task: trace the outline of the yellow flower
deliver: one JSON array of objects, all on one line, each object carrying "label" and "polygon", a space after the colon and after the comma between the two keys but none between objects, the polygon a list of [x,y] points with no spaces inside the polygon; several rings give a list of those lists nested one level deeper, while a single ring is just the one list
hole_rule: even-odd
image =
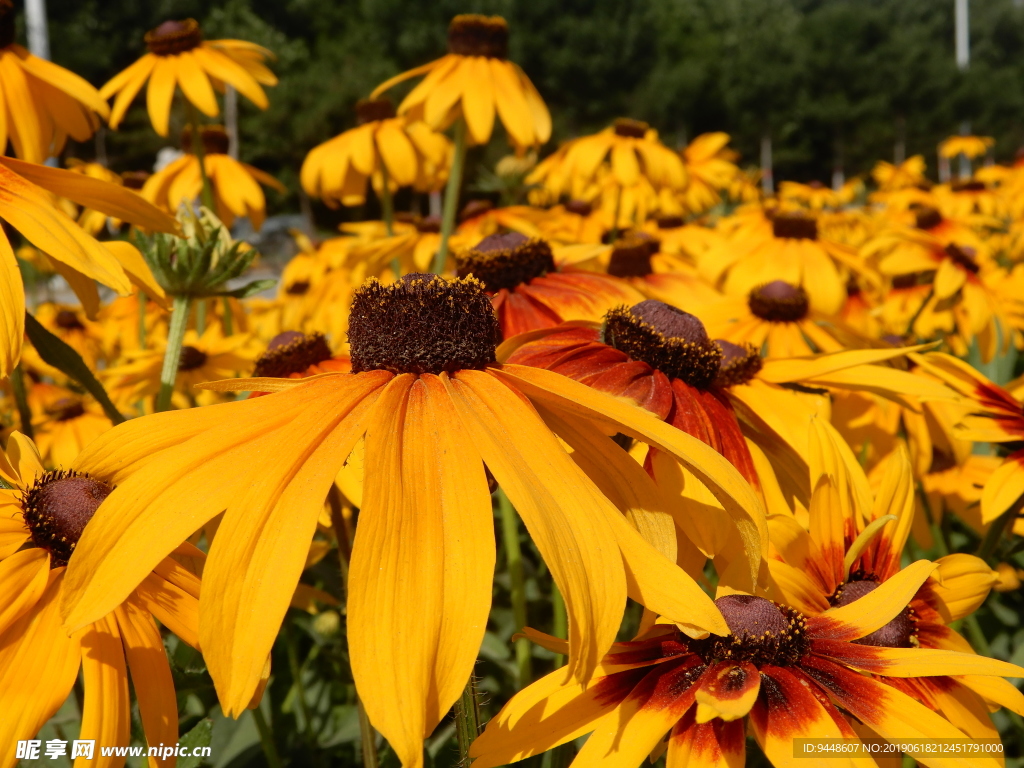
[{"label": "yellow flower", "polygon": [[682,202],[687,211],[692,214],[702,214],[721,202],[721,192],[728,189],[740,171],[734,163],[735,153],[726,148],[730,139],[728,134],[721,132],[699,134],[681,153],[687,176],[687,184],[682,193]]},{"label": "yellow flower", "polygon": [[924,172],[927,166],[922,155],[915,155],[898,164],[892,164],[885,161],[879,161],[872,171],[872,176],[881,191],[892,191],[920,185],[927,182]]},{"label": "yellow flower", "polygon": [[[268,186],[282,193],[286,192],[285,187],[273,177],[248,164],[237,161],[228,154],[228,136],[223,127],[208,125],[202,127],[202,139],[205,154],[204,167],[213,190],[217,217],[229,228],[237,217],[248,217],[257,231],[266,217],[266,200],[260,184]],[[182,134],[182,145],[185,149],[185,154],[148,178],[141,190],[142,197],[173,213],[183,203],[190,203],[200,197],[203,184],[198,158],[192,152],[191,127],[186,127]]]},{"label": "yellow flower", "polygon": [[168,135],[170,110],[176,83],[188,101],[209,117],[218,117],[219,111],[214,89],[224,92],[225,85],[230,85],[260,108],[265,110],[269,104],[261,85],[275,86],[278,80],[262,62],[274,55],[261,46],[239,40],[204,41],[198,24],[193,18],[182,21],[168,21],[146,33],[145,39],[149,52],[110,80],[100,90],[101,98],[108,99],[116,95],[109,122],[111,128],[117,128],[131,102],[148,80],[147,107],[154,130],[163,137]]},{"label": "yellow flower", "polygon": [[820,211],[826,208],[838,208],[842,203],[839,193],[826,186],[817,180],[806,184],[790,181],[782,181],[779,188],[779,199],[796,202],[813,211]]},{"label": "yellow flower", "polygon": [[[649,442],[689,467],[721,502],[760,514],[759,502],[744,480],[715,450],[634,406],[551,372],[494,362],[498,328],[489,300],[475,279],[447,281],[435,275],[409,275],[390,287],[368,280],[353,300],[349,333],[353,373],[329,373],[309,378],[227,381],[216,388],[274,393],[259,398],[129,420],[91,444],[95,463],[117,462],[118,484],[80,544],[64,605],[72,630],[109,610],[173,545],[225,511],[204,575],[200,625],[202,648],[226,713],[238,713],[250,698],[305,564],[325,497],[347,458],[365,434],[362,506],[349,571],[348,636],[354,678],[370,718],[406,766],[422,766],[423,742],[461,693],[475,662],[490,607],[495,553],[492,504],[484,466],[493,474],[522,516],[564,596],[569,616],[569,672],[580,681],[590,676],[618,630],[627,589],[690,633],[725,632],[726,626],[694,581],[631,528],[622,512],[643,488],[631,484],[640,468],[605,435],[607,428]],[[607,467],[618,469],[593,478],[580,467]]]},{"label": "yellow flower", "polygon": [[[27,163],[10,158],[0,158],[0,217],[47,255],[51,264],[70,284],[82,300],[88,314],[93,315],[100,305],[94,279],[123,294],[128,294],[133,281],[153,286],[153,294],[162,294],[140,253],[128,243],[101,245],[55,207],[50,193],[65,197],[79,204],[151,229],[169,232],[177,230],[175,221],[130,190],[68,171]],[[24,332],[25,295],[21,275],[7,235],[0,236],[0,379],[8,376],[19,360]]]},{"label": "yellow flower", "polygon": [[[0,451],[0,587],[6,597],[0,617],[0,711],[0,741],[6,745],[37,737],[38,730],[57,712],[80,678],[84,681],[84,705],[79,739],[93,739],[103,745],[128,747],[132,728],[132,708],[128,679],[130,674],[146,740],[150,744],[174,744],[178,738],[177,699],[161,633],[154,618],[188,644],[198,648],[197,616],[200,579],[176,558],[202,559],[202,552],[186,544],[152,567],[132,590],[100,616],[69,635],[63,628],[59,610],[69,560],[74,560],[77,543],[96,510],[119,481],[115,475],[76,460],[69,468],[46,472],[34,444],[16,431],[8,441],[6,453]],[[13,768],[17,761],[11,748],[0,755],[0,768]],[[170,766],[171,760],[151,761],[151,765]]]},{"label": "yellow flower", "polygon": [[389,99],[381,98],[374,100],[361,100],[356,106],[358,126],[319,145],[310,151],[303,164],[300,178],[303,188],[309,196],[321,198],[330,205],[342,204],[348,206],[361,205],[365,202],[367,182],[372,179],[376,191],[382,189],[385,171],[389,189],[393,194],[399,188],[421,183],[430,187],[446,177],[452,149],[449,140],[421,123],[410,124],[406,117],[397,117]]},{"label": "yellow flower", "polygon": [[97,116],[107,119],[110,111],[104,99],[92,85],[77,75],[47,60],[35,56],[15,42],[15,12],[12,0],[0,0],[0,79],[3,83],[3,93],[0,97],[0,147],[6,147],[9,139],[18,157],[29,162],[40,163],[62,151],[68,136],[79,142],[87,141],[101,124]]},{"label": "yellow flower", "polygon": [[396,84],[420,75],[427,75],[406,97],[399,106],[398,113],[409,117],[413,121],[422,120],[435,130],[444,130],[458,118],[464,117],[471,143],[484,144],[490,140],[496,112],[513,144],[523,147],[545,144],[551,133],[551,117],[541,97],[525,73],[515,64],[507,60],[508,46],[508,26],[503,18],[469,14],[456,16],[448,27],[448,54],[434,61],[391,78],[376,88],[369,98],[374,99]]},{"label": "yellow flower", "polygon": [[962,154],[971,159],[985,154],[994,144],[994,139],[990,137],[974,136],[970,135],[966,136],[957,135],[948,137],[939,144],[938,151],[941,157],[952,159]]},{"label": "yellow flower", "polygon": [[33,414],[34,438],[44,464],[51,467],[70,466],[75,458],[86,445],[113,426],[100,405],[90,397],[77,394],[65,388],[45,383],[34,383],[28,393],[27,399]]}]

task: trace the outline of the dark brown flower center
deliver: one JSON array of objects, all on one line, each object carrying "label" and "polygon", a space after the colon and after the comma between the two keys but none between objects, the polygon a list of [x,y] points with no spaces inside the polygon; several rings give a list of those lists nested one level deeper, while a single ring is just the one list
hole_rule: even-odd
[{"label": "dark brown flower center", "polygon": [[188,371],[195,370],[201,367],[206,363],[208,356],[202,351],[192,346],[187,345],[182,347],[179,362],[179,371]]},{"label": "dark brown flower center", "polygon": [[711,384],[718,372],[722,351],[717,344],[710,340],[702,323],[697,317],[671,306],[655,300],[646,300],[630,308],[622,307],[611,310],[606,314],[603,329],[604,342],[672,378],[677,378],[694,387],[706,388]]},{"label": "dark brown flower center", "polygon": [[685,223],[682,216],[676,215],[663,215],[665,216],[660,216],[656,219],[657,227],[662,230],[667,229],[673,229],[682,227]]},{"label": "dark brown flower center", "polygon": [[483,199],[475,199],[467,202],[460,211],[458,215],[458,219],[460,223],[480,216],[494,209],[494,203],[489,200]]},{"label": "dark brown flower center", "polygon": [[951,243],[945,247],[944,251],[947,256],[957,264],[975,275],[981,270],[976,260],[976,250],[967,246],[961,246]]},{"label": "dark brown flower center", "polygon": [[12,0],[0,0],[0,48],[5,48],[11,45],[15,42],[15,12]]},{"label": "dark brown flower center", "polygon": [[466,56],[479,56],[506,60],[508,53],[508,38],[509,32],[507,22],[502,17],[466,14],[453,17],[448,29],[448,53]]},{"label": "dark brown flower center", "polygon": [[652,273],[651,258],[660,250],[660,241],[645,232],[632,232],[614,242],[607,273],[617,277],[642,277]]},{"label": "dark brown flower center", "polygon": [[84,415],[85,409],[83,402],[79,399],[75,398],[65,397],[57,400],[45,407],[45,413],[51,418],[56,421],[69,421]]},{"label": "dark brown flower center", "polygon": [[519,285],[555,270],[555,266],[551,248],[545,240],[537,238],[528,238],[520,233],[511,232],[488,236],[471,249],[457,254],[455,258],[458,278],[471,275],[481,281],[485,291],[494,293],[502,289],[512,290]]},{"label": "dark brown flower center", "polygon": [[713,382],[715,386],[724,388],[746,383],[752,379],[763,367],[763,361],[757,348],[753,345],[740,346],[718,338],[715,342],[723,352],[718,372]]},{"label": "dark brown flower center", "polygon": [[377,370],[416,374],[450,372],[466,369],[482,369],[496,361],[495,349],[501,338],[500,327],[491,303],[480,281],[474,278],[446,280],[436,275],[413,273],[388,286],[371,278],[356,291],[351,308],[348,334],[353,372]]},{"label": "dark brown flower center", "polygon": [[725,660],[751,662],[759,666],[763,665],[790,666],[797,663],[808,652],[810,645],[805,635],[806,621],[800,612],[760,597],[736,594],[720,597],[714,602],[722,614],[732,634],[727,637],[711,636],[707,639],[690,642],[691,648],[708,663]]},{"label": "dark brown flower center", "polygon": [[892,285],[893,289],[904,290],[924,285],[928,285],[932,283],[936,274],[935,271],[926,271],[909,273],[892,277]]},{"label": "dark brown flower center", "polygon": [[310,282],[306,280],[298,280],[286,286],[285,292],[290,295],[300,296],[306,294],[310,288]]},{"label": "dark brown flower center", "polygon": [[199,47],[203,39],[201,30],[198,23],[193,19],[189,18],[181,21],[170,20],[147,32],[144,39],[150,52],[159,56],[170,56]]},{"label": "dark brown flower center", "polygon": [[571,200],[564,205],[566,211],[584,217],[590,216],[593,211],[592,205],[582,200]]},{"label": "dark brown flower center", "polygon": [[753,289],[749,295],[748,304],[752,313],[756,316],[772,322],[793,322],[803,319],[807,315],[809,308],[809,301],[806,291],[800,286],[795,286],[779,279]]},{"label": "dark brown flower center", "polygon": [[793,212],[791,213],[777,213],[772,217],[773,235],[778,238],[803,239],[816,240],[818,235],[817,223],[815,219],[802,213]]},{"label": "dark brown flower center", "polygon": [[355,108],[358,125],[363,125],[368,123],[381,121],[396,117],[396,111],[390,99],[386,97],[381,97],[376,99],[360,99],[356,104]]},{"label": "dark brown flower center", "polygon": [[285,378],[294,373],[303,373],[311,366],[316,365],[332,357],[331,351],[323,335],[315,332],[308,335],[295,331],[286,331],[274,337],[268,345],[267,350],[256,360],[253,377],[266,377]]},{"label": "dark brown flower center", "polygon": [[145,171],[127,171],[122,174],[122,181],[124,186],[130,189],[141,190],[151,174]]},{"label": "dark brown flower center", "polygon": [[429,216],[416,219],[414,224],[418,232],[423,233],[439,233],[441,228],[441,220],[439,216]]},{"label": "dark brown flower center", "polygon": [[942,222],[942,217],[940,212],[933,207],[927,206],[922,206],[914,210],[916,228],[924,230],[929,230],[939,226]]},{"label": "dark brown flower center", "polygon": [[61,310],[56,313],[55,321],[56,325],[63,330],[84,330],[84,325],[81,321],[77,313],[71,310]]},{"label": "dark brown flower center", "polygon": [[951,185],[952,190],[955,192],[978,192],[986,190],[987,186],[984,182],[977,180],[964,180],[960,181],[954,181]]},{"label": "dark brown flower center", "polygon": [[626,118],[618,118],[613,124],[614,133],[619,136],[634,138],[643,138],[651,127],[646,123],[642,121]]},{"label": "dark brown flower center", "polygon": [[51,552],[51,568],[66,566],[86,525],[102,502],[113,490],[109,485],[71,470],[56,470],[45,473],[36,479],[32,487],[25,495],[22,502],[24,519],[34,544]]},{"label": "dark brown flower center", "polygon": [[[217,125],[203,125],[201,129],[201,140],[205,154],[228,154],[230,141],[228,134],[223,126]],[[194,150],[192,126],[186,125],[182,131],[181,137],[182,147],[184,151],[191,154]]]},{"label": "dark brown flower center", "polygon": [[[908,605],[893,619],[877,630],[853,642],[866,645],[896,648],[905,648],[917,646],[916,625],[913,609]],[[876,581],[867,579],[849,581],[839,587],[830,602],[833,606],[841,607],[852,603],[877,589],[879,585]]]}]

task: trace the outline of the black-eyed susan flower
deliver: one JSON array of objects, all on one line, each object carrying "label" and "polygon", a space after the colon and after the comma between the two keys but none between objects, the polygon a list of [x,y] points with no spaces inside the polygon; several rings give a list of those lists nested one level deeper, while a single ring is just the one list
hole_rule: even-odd
[{"label": "black-eyed susan flower", "polygon": [[[230,228],[236,217],[248,217],[257,231],[261,227],[266,215],[266,200],[260,185],[265,185],[282,193],[286,191],[283,185],[273,177],[248,164],[237,161],[228,154],[228,135],[222,126],[202,126],[201,136],[204,149],[204,167],[214,195],[215,211],[219,219]],[[191,203],[199,199],[203,189],[203,175],[198,158],[192,151],[192,130],[187,126],[182,135],[182,145],[185,149],[185,154],[150,176],[141,189],[141,196],[168,211],[175,212],[184,203]]]},{"label": "black-eyed susan flower", "polygon": [[85,445],[113,426],[111,421],[97,402],[87,395],[79,394],[60,386],[40,382],[32,385],[28,393],[27,400],[32,411],[34,439],[42,460],[47,467],[69,467]]},{"label": "black-eyed susan flower", "polygon": [[451,159],[452,146],[449,140],[422,123],[410,123],[406,117],[397,117],[390,100],[384,97],[374,100],[361,100],[356,104],[357,126],[313,148],[303,162],[300,179],[303,188],[309,196],[323,199],[329,205],[361,206],[365,201],[367,184],[371,179],[374,187],[380,194],[386,180],[390,194],[418,183],[431,189],[443,182]]},{"label": "black-eyed susan flower", "polygon": [[[97,242],[55,207],[49,192],[147,228],[172,232],[178,227],[173,220],[134,193],[121,187],[60,169],[26,163],[10,158],[1,158],[0,163],[0,217],[46,254],[54,268],[67,278],[72,287],[95,293],[96,287],[91,281],[96,280],[124,294],[129,293],[133,274],[144,282],[153,280],[151,272],[134,248],[112,249]],[[7,377],[19,360],[24,332],[25,295],[21,275],[8,239],[5,233],[0,239],[0,378]]]},{"label": "black-eyed susan flower", "polygon": [[144,35],[148,52],[134,63],[107,82],[99,91],[103,99],[116,98],[110,113],[109,125],[116,130],[133,99],[147,82],[147,107],[154,130],[161,136],[168,136],[171,106],[176,86],[180,87],[187,100],[207,116],[216,117],[220,114],[214,89],[223,92],[225,85],[230,85],[261,109],[267,109],[268,101],[262,87],[276,85],[277,79],[263,62],[273,57],[271,52],[255,44],[239,40],[204,41],[201,29],[193,18],[180,21],[166,21]]},{"label": "black-eyed susan flower", "polygon": [[686,185],[681,194],[681,200],[686,212],[692,215],[703,214],[722,202],[722,193],[727,190],[739,172],[735,162],[737,155],[727,148],[731,136],[723,132],[712,132],[698,135],[680,152],[686,172]]},{"label": "black-eyed susan flower", "polygon": [[925,175],[926,163],[922,155],[915,155],[896,165],[880,160],[873,169],[871,175],[881,191],[885,192],[903,189],[910,187],[916,187],[927,182]]},{"label": "black-eyed susan flower", "polygon": [[551,246],[542,238],[529,238],[517,232],[489,235],[471,248],[455,252],[456,272],[459,277],[472,276],[479,280],[492,301],[504,337],[508,338],[529,331],[552,327],[569,320],[598,320],[610,309],[621,304],[632,304],[643,299],[642,295],[623,281],[611,276],[569,268],[557,269]]},{"label": "black-eyed susan flower", "polygon": [[[863,639],[882,632],[904,612],[907,600],[935,568],[933,563],[921,560],[861,599],[815,616],[760,596],[738,593],[721,596],[714,602],[731,631],[726,637],[688,638],[676,629],[658,624],[636,640],[616,644],[602,660],[594,678],[584,685],[568,680],[564,670],[556,670],[514,696],[470,748],[475,768],[491,768],[527,758],[590,733],[577,758],[580,765],[639,766],[667,740],[668,765],[744,765],[747,727],[769,760],[776,766],[792,766],[794,738],[825,738],[861,741],[853,723],[866,726],[883,739],[895,742],[909,738],[966,738],[964,732],[905,692],[861,673],[870,670],[893,677],[971,674],[986,682],[1024,674],[1017,665],[960,652],[920,648],[892,648],[861,644]],[[565,642],[532,630],[526,635],[545,648],[561,653]],[[945,765],[949,762],[921,757],[923,765]],[[994,768],[998,760],[978,758]]]},{"label": "black-eyed susan flower", "polygon": [[971,159],[984,155],[995,143],[992,137],[969,135],[955,135],[946,138],[939,144],[938,153],[943,158],[952,159],[962,154]]},{"label": "black-eyed susan flower", "polygon": [[444,130],[460,117],[464,119],[471,143],[484,144],[490,140],[496,115],[505,128],[511,141],[522,148],[542,144],[551,137],[551,117],[543,100],[525,73],[508,58],[508,25],[502,17],[467,14],[454,17],[448,28],[448,54],[434,61],[391,78],[377,87],[369,98],[375,99],[396,84],[421,75],[427,76],[404,98],[397,111],[414,121],[422,120],[435,130]]},{"label": "black-eyed susan flower", "polygon": [[[6,714],[0,721],[0,737],[7,745],[32,738],[63,703],[80,677],[84,684],[84,705],[79,737],[115,747],[128,747],[132,725],[132,702],[129,696],[129,674],[135,692],[145,736],[150,745],[176,743],[178,736],[177,699],[161,633],[154,618],[188,644],[198,647],[198,616],[199,578],[175,559],[176,555],[203,556],[189,544],[160,559],[111,609],[69,635],[62,626],[60,606],[69,561],[73,559],[80,536],[119,479],[78,460],[69,467],[46,471],[32,442],[15,431],[0,456],[0,578],[5,598],[0,614],[0,706]],[[13,749],[0,756],[3,768],[12,768],[17,763]],[[152,765],[171,766],[173,758],[150,758]]]},{"label": "black-eyed susan flower", "polygon": [[15,9],[12,0],[1,0],[0,5],[0,79],[5,84],[0,109],[0,146],[6,147],[9,139],[18,158],[34,163],[42,163],[49,157],[60,154],[69,136],[78,142],[87,141],[100,125],[100,118],[108,118],[109,108],[98,90],[78,75],[43,58],[37,57],[15,42]]},{"label": "black-eyed susan flower", "polygon": [[[617,485],[614,478],[630,478],[631,460],[602,431],[611,428],[655,445],[686,465],[724,503],[756,511],[760,504],[737,472],[712,448],[637,408],[551,372],[494,362],[500,327],[479,281],[413,274],[387,287],[372,279],[356,293],[349,324],[352,373],[328,373],[306,379],[242,379],[221,384],[227,389],[272,392],[269,396],[132,420],[95,441],[84,459],[117,471],[117,485],[80,543],[65,602],[69,627],[77,628],[117,603],[160,557],[218,513],[225,511],[204,572],[200,627],[204,654],[226,713],[238,713],[250,698],[304,565],[325,497],[347,457],[365,435],[362,505],[348,577],[348,638],[354,677],[368,714],[407,766],[420,765],[423,740],[456,700],[470,675],[489,612],[495,552],[486,465],[523,517],[565,598],[569,617],[570,670],[579,681],[589,678],[616,634],[627,589],[692,634],[725,633],[725,623],[693,581],[641,537],[595,482],[639,515],[634,487]],[[576,461],[601,474],[593,480]],[[559,437],[575,449],[571,458]]]},{"label": "black-eyed susan flower", "polygon": [[[894,451],[884,462],[875,494],[846,444],[817,420],[812,431],[811,483],[814,490],[809,509],[809,533],[786,518],[773,521],[776,543],[768,562],[778,597],[806,613],[827,615],[831,607],[853,605],[901,575],[901,557],[915,516],[915,491],[909,458],[903,450]],[[832,657],[875,675],[940,715],[971,738],[997,738],[997,733],[988,716],[988,703],[1006,706],[1019,713],[1024,711],[1024,696],[1008,681],[978,676],[971,670],[973,650],[949,624],[977,610],[998,578],[982,559],[957,552],[936,560],[934,572],[903,600],[903,609],[883,626],[856,641],[856,645]],[[960,656],[961,668],[933,669],[889,676],[885,656],[911,660],[915,649],[930,649],[934,657],[949,652]],[[973,663],[987,662],[974,655]]]},{"label": "black-eyed susan flower", "polygon": [[756,286],[779,280],[804,288],[813,308],[827,314],[834,314],[840,309],[846,296],[845,285],[851,273],[860,273],[862,267],[856,252],[846,246],[820,237],[817,218],[806,211],[768,211],[766,221],[756,226],[740,228],[734,235],[702,255],[700,264],[701,272],[712,283],[731,295],[746,295]]}]

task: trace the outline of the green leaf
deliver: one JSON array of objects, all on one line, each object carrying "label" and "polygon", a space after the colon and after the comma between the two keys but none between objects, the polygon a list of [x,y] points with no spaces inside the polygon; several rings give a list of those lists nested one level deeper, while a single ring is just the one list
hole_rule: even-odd
[{"label": "green leaf", "polygon": [[125,418],[112,403],[104,388],[89,369],[79,354],[70,346],[49,331],[27,311],[25,325],[26,334],[44,362],[56,368],[74,380],[90,393],[100,404],[108,417],[115,425],[124,422]]},{"label": "green leaf", "polygon": [[182,748],[182,752],[188,751],[188,756],[177,757],[177,768],[198,768],[204,761],[203,757],[194,755],[196,748],[209,747],[212,737],[212,719],[206,718],[201,720],[187,733],[180,737],[179,744]]},{"label": "green leaf", "polygon": [[274,286],[277,281],[273,279],[255,280],[246,285],[234,290],[221,293],[220,295],[230,296],[237,299],[243,299],[258,293]]}]

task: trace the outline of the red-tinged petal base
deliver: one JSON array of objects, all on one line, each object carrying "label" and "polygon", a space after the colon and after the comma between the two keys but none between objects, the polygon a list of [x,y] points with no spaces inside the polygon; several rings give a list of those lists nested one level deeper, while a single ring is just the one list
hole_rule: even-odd
[{"label": "red-tinged petal base", "polygon": [[522,345],[512,353],[507,362],[552,370],[596,389],[616,396],[628,398],[665,421],[710,445],[731,462],[750,483],[760,487],[752,459],[732,407],[725,395],[714,387],[704,390],[693,387],[678,379],[670,379],[646,363],[634,360],[624,353],[602,342],[600,329],[582,326],[564,326]]}]

